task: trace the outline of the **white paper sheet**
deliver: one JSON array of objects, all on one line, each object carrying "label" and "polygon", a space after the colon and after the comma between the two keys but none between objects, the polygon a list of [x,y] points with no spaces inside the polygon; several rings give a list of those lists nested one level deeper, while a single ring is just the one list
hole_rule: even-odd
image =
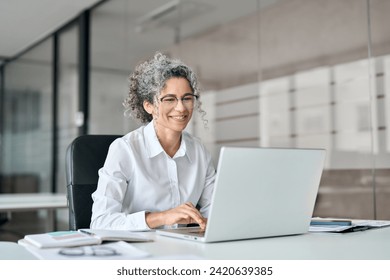
[{"label": "white paper sheet", "polygon": [[56,248],[40,249],[30,245],[22,241],[18,243],[24,246],[33,254],[40,259],[51,260],[95,260],[102,259],[106,260],[127,259],[143,259],[148,257],[151,255],[148,252],[141,250],[130,244],[123,241],[105,243],[100,245],[86,246],[81,246],[69,248]]}]

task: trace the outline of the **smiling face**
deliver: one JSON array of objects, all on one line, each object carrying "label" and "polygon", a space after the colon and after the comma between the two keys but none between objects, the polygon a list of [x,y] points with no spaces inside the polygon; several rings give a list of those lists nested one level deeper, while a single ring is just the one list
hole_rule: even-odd
[{"label": "smiling face", "polygon": [[[158,134],[165,133],[181,133],[186,127],[192,116],[193,110],[192,106],[184,105],[181,99],[186,95],[192,94],[193,92],[187,79],[183,78],[177,78],[173,77],[166,81],[165,86],[158,97],[159,102],[158,103],[157,108],[148,102],[144,102],[144,107],[147,112],[153,115],[158,133]],[[162,98],[166,99],[170,96],[169,100],[174,100],[178,99],[178,102],[162,102]]]}]

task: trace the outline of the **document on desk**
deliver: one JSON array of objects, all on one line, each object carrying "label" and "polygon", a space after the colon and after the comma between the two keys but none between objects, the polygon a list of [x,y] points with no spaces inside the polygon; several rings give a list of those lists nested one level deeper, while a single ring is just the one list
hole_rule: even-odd
[{"label": "document on desk", "polygon": [[149,242],[154,241],[150,239],[145,237],[142,233],[138,232],[134,232],[123,230],[106,230],[84,229],[80,229],[77,231],[60,231],[36,234],[30,234],[25,236],[24,238],[26,241],[39,248],[44,248],[67,247],[87,245],[97,245],[107,241],[116,241],[139,242]]},{"label": "document on desk", "polygon": [[351,232],[362,231],[374,228],[378,228],[390,226],[390,221],[384,220],[351,220],[351,222],[349,225],[343,224],[338,221],[332,224],[331,222],[324,222],[323,224],[317,223],[311,225],[308,232],[319,232],[342,233]]},{"label": "document on desk", "polygon": [[132,245],[123,241],[112,242],[99,245],[57,248],[51,248],[41,249],[34,246],[22,239],[18,243],[23,246],[39,259],[46,260],[117,260],[144,259],[150,257],[150,253],[139,249]]}]

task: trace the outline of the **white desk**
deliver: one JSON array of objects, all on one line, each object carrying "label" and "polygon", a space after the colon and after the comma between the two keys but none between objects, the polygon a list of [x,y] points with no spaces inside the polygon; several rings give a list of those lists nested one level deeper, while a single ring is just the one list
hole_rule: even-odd
[{"label": "white desk", "polygon": [[37,258],[24,248],[16,243],[12,242],[8,242],[0,241],[0,260],[36,260]]},{"label": "white desk", "polygon": [[324,260],[337,259],[335,260],[350,259],[354,260],[363,259],[383,259],[390,260],[390,227],[379,229],[373,229],[365,231],[341,234],[325,233],[310,233],[302,235],[246,240],[239,241],[204,244],[191,241],[181,240],[160,236],[155,236],[155,242],[151,243],[144,243],[134,244],[138,247],[149,252],[154,256],[186,254],[194,254],[202,258],[209,259],[267,259],[280,260],[303,259],[307,260],[311,259]]},{"label": "white desk", "polygon": [[[250,260],[322,260],[390,260],[390,227],[379,229],[373,229],[365,231],[341,234],[321,233],[310,233],[302,235],[272,238],[268,238],[226,242],[206,244],[160,236],[156,235],[154,232],[144,233],[155,240],[154,242],[142,243],[132,243],[137,247],[151,253],[153,257],[159,257],[176,259],[180,255],[192,255],[203,259]],[[11,245],[6,242],[0,242],[0,259],[8,259],[11,257],[15,259],[27,259],[34,258],[27,250],[17,244]],[[9,254],[8,250],[13,250],[13,254]],[[16,246],[19,246],[16,251]]]},{"label": "white desk", "polygon": [[35,211],[40,210],[47,210],[48,214],[49,230],[53,230],[55,223],[55,210],[68,207],[67,203],[67,199],[65,194],[42,193],[30,193],[26,194],[22,193],[17,193],[15,194],[0,194],[0,212],[6,212],[9,216],[13,212]]}]

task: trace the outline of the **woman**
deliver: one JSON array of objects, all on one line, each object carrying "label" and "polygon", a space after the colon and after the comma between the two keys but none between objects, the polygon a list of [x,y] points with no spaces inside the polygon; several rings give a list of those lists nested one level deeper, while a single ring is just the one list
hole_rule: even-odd
[{"label": "woman", "polygon": [[161,53],[156,53],[153,58],[138,65],[130,78],[129,94],[124,103],[127,110],[145,125],[114,141],[111,145],[104,165],[99,171],[99,180],[97,190],[92,194],[93,202],[91,228],[145,230],[162,227],[175,227],[181,224],[197,223],[205,229],[215,177],[215,170],[209,154],[199,140],[184,131],[192,116],[194,108],[204,115],[200,107],[198,82],[195,73],[179,60],[170,59]]}]

